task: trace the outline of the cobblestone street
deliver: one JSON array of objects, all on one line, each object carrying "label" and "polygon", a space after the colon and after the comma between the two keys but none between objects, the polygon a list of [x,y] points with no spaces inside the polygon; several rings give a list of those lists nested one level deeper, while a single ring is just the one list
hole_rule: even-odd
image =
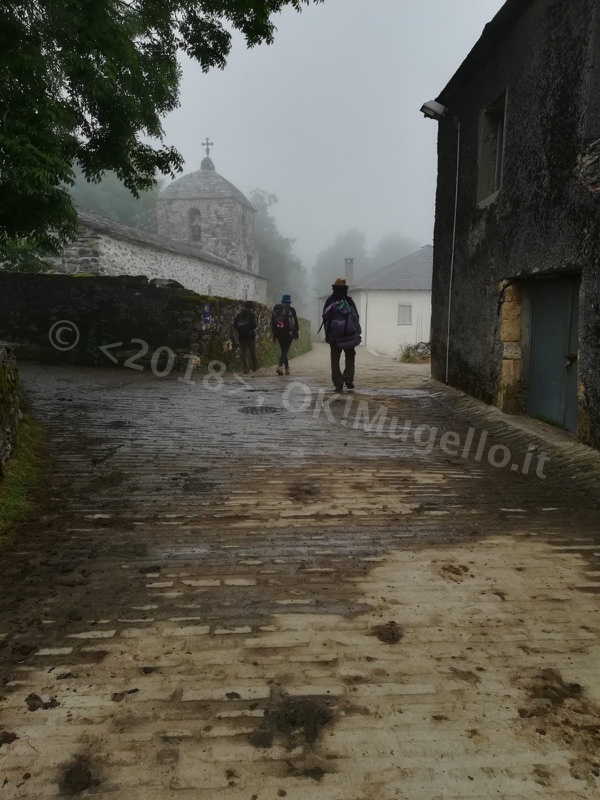
[{"label": "cobblestone street", "polygon": [[[339,397],[329,391],[328,350],[320,344],[312,353],[292,361],[290,378],[264,369],[245,384],[234,375],[194,375],[194,384],[141,372],[23,365],[22,376],[33,412],[49,429],[52,464],[44,510],[1,551],[0,692],[0,798],[103,797],[118,800],[279,800],[438,800],[450,798],[600,798],[600,622],[597,609],[600,586],[600,456],[551,430],[552,445],[537,437],[543,426],[511,420],[428,379],[428,367],[406,365],[359,350],[356,393]],[[509,447],[511,459],[504,468],[490,466],[488,447]],[[541,451],[548,453],[543,479],[537,475]]]}]

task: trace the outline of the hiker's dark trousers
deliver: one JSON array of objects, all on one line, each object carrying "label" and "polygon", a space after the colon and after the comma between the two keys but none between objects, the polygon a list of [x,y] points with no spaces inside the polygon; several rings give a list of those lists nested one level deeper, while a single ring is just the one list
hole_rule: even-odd
[{"label": "hiker's dark trousers", "polygon": [[[330,342],[331,358],[331,367],[332,381],[335,388],[341,388],[344,383],[354,383],[355,367],[355,358],[356,352],[354,348],[343,350],[339,348],[334,344]],[[345,366],[343,374],[340,369],[340,359],[342,352],[345,354]]]},{"label": "hiker's dark trousers", "polygon": [[281,349],[281,355],[279,361],[279,367],[289,368],[288,354],[293,340],[293,336],[278,336],[277,340]]},{"label": "hiker's dark trousers", "polygon": [[257,371],[259,368],[256,346],[256,339],[239,339],[242,367],[245,372],[249,369],[249,364],[251,364],[253,371]]}]

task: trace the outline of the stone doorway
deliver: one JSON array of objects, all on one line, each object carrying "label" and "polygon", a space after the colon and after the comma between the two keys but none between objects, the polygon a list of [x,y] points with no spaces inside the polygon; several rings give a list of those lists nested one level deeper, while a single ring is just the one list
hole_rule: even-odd
[{"label": "stone doorway", "polygon": [[526,413],[533,417],[576,433],[578,428],[578,404],[579,299],[581,276],[576,274],[557,277],[548,277],[519,282],[504,282],[500,286],[500,334],[501,362],[497,406],[507,413]]}]

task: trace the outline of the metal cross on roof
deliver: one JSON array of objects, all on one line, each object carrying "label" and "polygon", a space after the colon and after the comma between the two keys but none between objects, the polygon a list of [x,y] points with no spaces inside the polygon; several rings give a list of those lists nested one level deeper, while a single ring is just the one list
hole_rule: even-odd
[{"label": "metal cross on roof", "polygon": [[213,142],[209,141],[209,138],[207,137],[205,142],[201,143],[206,149],[206,154],[208,158],[210,154],[210,147],[214,146]]}]

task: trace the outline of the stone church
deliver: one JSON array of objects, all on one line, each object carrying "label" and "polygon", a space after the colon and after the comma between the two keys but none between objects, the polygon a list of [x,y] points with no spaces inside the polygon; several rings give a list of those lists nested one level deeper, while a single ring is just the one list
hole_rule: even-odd
[{"label": "stone church", "polygon": [[258,301],[266,301],[266,280],[260,276],[255,240],[255,209],[241,191],[216,172],[210,153],[211,142],[204,142],[207,152],[200,169],[175,180],[160,193],[157,203],[158,230],[155,234],[130,227],[86,211],[79,211],[81,236],[66,248],[57,268],[68,273],[82,272],[100,275],[145,275],[150,278],[172,279],[200,294]]}]

